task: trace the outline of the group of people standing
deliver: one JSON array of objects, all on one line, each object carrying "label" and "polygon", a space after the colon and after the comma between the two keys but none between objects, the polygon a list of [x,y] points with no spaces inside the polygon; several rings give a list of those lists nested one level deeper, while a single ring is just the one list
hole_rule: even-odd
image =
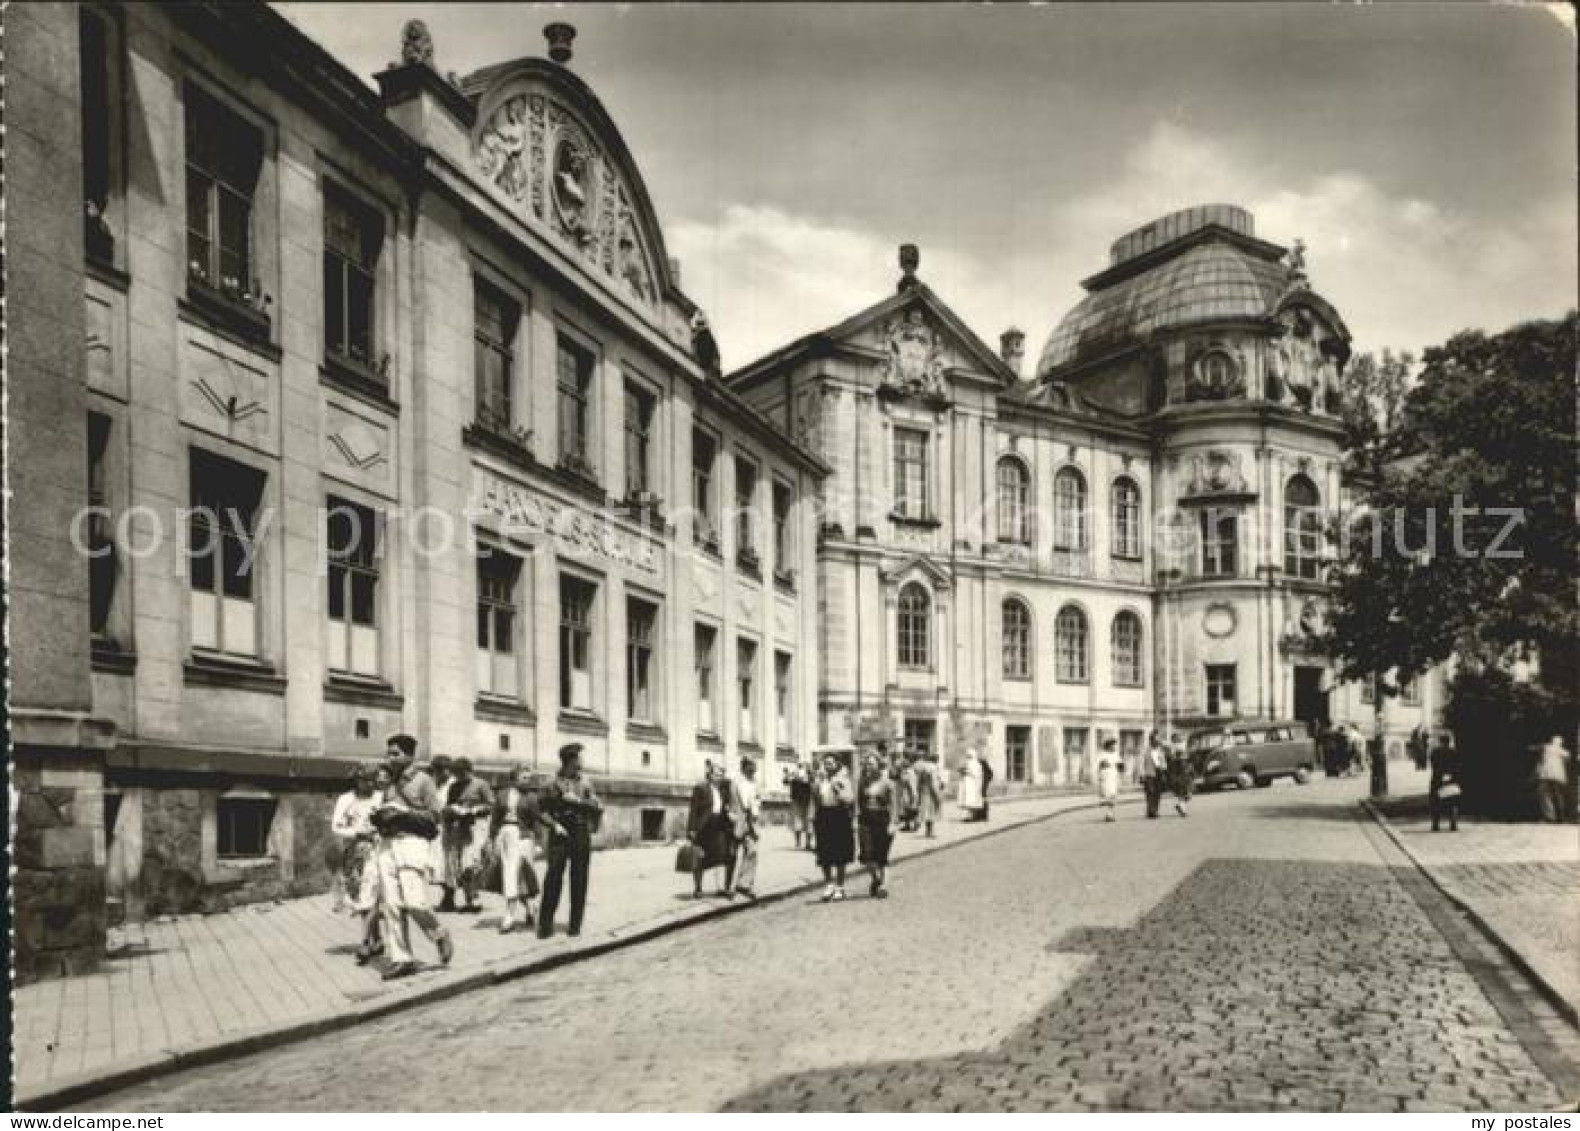
[{"label": "group of people standing", "polygon": [[[1176,814],[1186,818],[1196,779],[1195,768],[1184,741],[1179,735],[1173,735],[1166,741],[1155,731],[1149,734],[1147,746],[1142,753],[1137,771],[1144,793],[1147,819],[1157,819],[1165,789],[1173,795]],[[1110,739],[1104,742],[1103,756],[1099,764],[1099,792],[1110,821],[1115,819],[1114,811],[1119,785],[1119,771],[1122,766],[1115,741]],[[1104,780],[1104,765],[1113,766],[1107,785]]]},{"label": "group of people standing", "polygon": [[[529,768],[520,768],[500,795],[475,774],[468,759],[437,758],[419,766],[416,739],[400,733],[387,739],[385,762],[357,770],[352,789],[337,800],[330,824],[341,850],[335,887],[337,911],[347,903],[364,924],[356,961],[362,965],[384,955],[386,981],[409,976],[420,970],[410,942],[413,924],[432,942],[441,964],[448,965],[454,954],[454,940],[436,913],[480,911],[479,892],[486,886],[500,891],[506,900],[500,931],[536,924],[539,938],[550,938],[567,870],[570,878],[569,935],[579,935],[585,912],[592,839],[602,815],[602,804],[580,766],[580,745],[562,747],[558,775],[539,791]],[[547,861],[537,915],[531,907],[540,890],[532,863],[533,847],[541,841]],[[432,904],[430,887],[437,884],[443,893],[436,909]]]}]

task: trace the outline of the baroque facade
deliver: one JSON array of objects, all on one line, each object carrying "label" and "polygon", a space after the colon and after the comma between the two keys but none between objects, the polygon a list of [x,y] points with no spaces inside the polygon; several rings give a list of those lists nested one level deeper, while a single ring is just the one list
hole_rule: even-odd
[{"label": "baroque facade", "polygon": [[[1301,246],[1286,249],[1255,237],[1252,216],[1236,206],[1210,204],[1165,216],[1118,239],[1107,267],[1084,282],[1088,295],[1056,325],[1029,379],[1020,375],[1025,335],[1011,328],[993,351],[918,278],[918,249],[903,246],[897,292],[832,328],[809,335],[731,374],[731,385],[835,469],[823,486],[818,556],[821,686],[818,729],[826,742],[875,733],[950,755],[969,744],[984,751],[1002,781],[1032,785],[1086,783],[1106,738],[1133,754],[1153,727],[1187,732],[1232,717],[1354,722],[1370,734],[1373,710],[1356,687],[1337,687],[1309,643],[1324,611],[1324,516],[1342,506],[1338,380],[1351,348],[1343,318],[1309,285]],[[1394,744],[1429,713],[1412,687],[1384,721]]]},{"label": "baroque facade", "polygon": [[408,24],[400,58],[369,88],[265,5],[32,5],[8,15],[8,137],[28,149],[9,182],[11,327],[13,738],[16,750],[18,971],[25,977],[92,965],[111,921],[325,889],[330,807],[355,762],[380,756],[386,734],[412,732],[427,755],[469,756],[486,774],[524,763],[552,773],[560,744],[575,741],[610,805],[603,844],[667,839],[701,759],[790,758],[815,730],[814,487],[827,468],[720,384],[705,320],[681,289],[638,168],[597,95],[568,67],[570,28],[550,26],[550,57],[515,60],[463,78],[441,78],[422,25]]}]

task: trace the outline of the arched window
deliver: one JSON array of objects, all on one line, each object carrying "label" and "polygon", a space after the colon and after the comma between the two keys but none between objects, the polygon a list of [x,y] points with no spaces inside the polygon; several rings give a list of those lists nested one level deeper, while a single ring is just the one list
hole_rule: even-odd
[{"label": "arched window", "polygon": [[1029,511],[1029,476],[1023,464],[1017,459],[1006,457],[997,462],[998,538],[999,543],[1030,544]]},{"label": "arched window", "polygon": [[1118,687],[1142,687],[1144,682],[1142,645],[1143,637],[1142,621],[1136,613],[1126,610],[1118,613],[1113,620],[1111,636],[1112,684]]},{"label": "arched window", "polygon": [[1057,680],[1067,683],[1085,683],[1088,679],[1088,636],[1086,615],[1075,605],[1066,605],[1057,615],[1055,629],[1055,644]]},{"label": "arched window", "polygon": [[910,582],[901,589],[898,602],[898,663],[901,668],[926,669],[930,661],[930,599],[926,589],[920,583]]},{"label": "arched window", "polygon": [[1065,468],[1059,472],[1055,479],[1054,544],[1055,549],[1081,551],[1087,548],[1086,505],[1086,483],[1081,474],[1072,468]]},{"label": "arched window", "polygon": [[1002,633],[1004,658],[1003,675],[1006,679],[1024,680],[1031,678],[1031,614],[1025,603],[1015,597],[1003,600],[1001,608]]},{"label": "arched window", "polygon": [[1322,522],[1319,491],[1313,482],[1305,475],[1295,475],[1286,482],[1284,496],[1284,570],[1289,576],[1309,580],[1318,580],[1321,568]]},{"label": "arched window", "polygon": [[1141,542],[1141,525],[1140,492],[1134,481],[1127,477],[1120,477],[1113,485],[1112,503],[1113,513],[1112,538],[1112,555],[1117,558],[1138,560],[1142,557]]}]

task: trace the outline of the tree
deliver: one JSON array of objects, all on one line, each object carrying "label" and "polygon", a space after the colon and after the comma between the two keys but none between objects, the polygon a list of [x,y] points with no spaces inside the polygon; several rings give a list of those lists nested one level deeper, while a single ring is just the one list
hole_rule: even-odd
[{"label": "tree", "polygon": [[1355,363],[1346,379],[1346,426],[1351,446],[1348,473],[1361,508],[1340,528],[1341,546],[1334,607],[1324,642],[1343,679],[1372,678],[1393,694],[1400,683],[1454,656],[1469,667],[1529,664],[1534,692],[1573,734],[1577,678],[1580,674],[1580,617],[1576,605],[1577,529],[1575,507],[1576,313],[1559,320],[1527,323],[1493,336],[1470,330],[1425,353],[1418,378],[1391,420],[1375,398],[1389,399],[1397,374],[1385,373],[1390,363]]}]

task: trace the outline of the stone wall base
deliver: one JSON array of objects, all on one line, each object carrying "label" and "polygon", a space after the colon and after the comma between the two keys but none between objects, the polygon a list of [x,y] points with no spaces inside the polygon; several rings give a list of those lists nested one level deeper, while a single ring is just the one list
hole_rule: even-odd
[{"label": "stone wall base", "polygon": [[12,782],[15,793],[12,901],[15,975],[18,982],[94,971],[104,958],[106,937],[103,753],[93,749],[19,745],[14,748]]}]

